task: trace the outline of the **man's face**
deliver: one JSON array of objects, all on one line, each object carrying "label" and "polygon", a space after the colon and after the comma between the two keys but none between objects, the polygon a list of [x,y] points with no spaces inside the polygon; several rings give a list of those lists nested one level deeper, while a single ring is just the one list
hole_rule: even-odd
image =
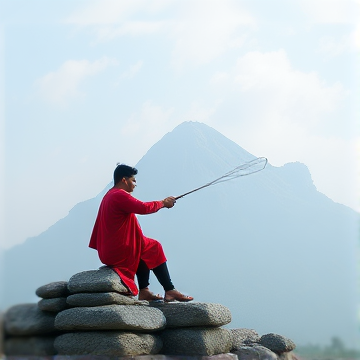
[{"label": "man's face", "polygon": [[136,180],[134,176],[130,176],[132,177],[124,177],[122,180],[126,186],[125,186],[126,188],[124,190],[130,193],[135,189],[136,185]]}]

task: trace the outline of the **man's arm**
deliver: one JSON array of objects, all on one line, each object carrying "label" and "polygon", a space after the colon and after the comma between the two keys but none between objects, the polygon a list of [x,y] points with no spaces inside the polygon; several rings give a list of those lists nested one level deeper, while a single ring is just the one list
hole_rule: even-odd
[{"label": "man's arm", "polygon": [[168,197],[161,201],[143,202],[135,198],[127,192],[124,192],[119,200],[118,205],[121,210],[128,213],[133,213],[143,215],[157,212],[160,209],[164,207],[169,208],[173,207],[176,201],[174,197]]}]

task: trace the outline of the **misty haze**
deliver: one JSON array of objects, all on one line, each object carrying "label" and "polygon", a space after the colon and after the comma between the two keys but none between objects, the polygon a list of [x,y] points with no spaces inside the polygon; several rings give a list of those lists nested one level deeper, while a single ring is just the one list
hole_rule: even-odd
[{"label": "misty haze", "polygon": [[[327,344],[333,336],[339,337],[348,347],[355,347],[358,334],[357,311],[356,248],[358,213],[348,207],[334,202],[316,189],[306,164],[295,162],[276,167],[270,164],[261,172],[203,189],[178,200],[173,209],[138,217],[145,235],[157,239],[163,244],[168,260],[168,264],[175,286],[194,297],[196,301],[220,303],[228,307],[234,316],[230,326],[254,329],[260,333],[275,332],[288,336],[298,344],[316,343]],[[87,247],[100,200],[112,184],[105,185],[94,198],[78,204],[67,215],[41,234],[5,251],[3,261],[6,276],[2,278],[1,310],[18,303],[39,301],[35,295],[35,288],[50,282],[68,279],[77,272],[99,268],[100,264],[95,251]],[[209,126],[196,122],[183,122],[154,145],[135,166],[139,171],[134,196],[144,201],[157,200],[170,195],[176,196],[209,182],[242,163],[267,154],[251,154]],[[153,292],[162,292],[155,280],[151,285]]]}]

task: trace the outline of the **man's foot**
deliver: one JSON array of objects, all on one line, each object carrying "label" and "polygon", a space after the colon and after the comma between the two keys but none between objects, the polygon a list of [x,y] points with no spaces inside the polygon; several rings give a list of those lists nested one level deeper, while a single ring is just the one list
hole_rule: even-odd
[{"label": "man's foot", "polygon": [[161,295],[157,294],[157,295],[153,293],[148,289],[150,288],[144,288],[139,290],[138,300],[154,301],[163,300],[163,298]]},{"label": "man's foot", "polygon": [[167,302],[172,302],[176,301],[181,302],[188,302],[193,300],[193,297],[185,295],[179,292],[178,290],[174,289],[165,292],[165,296],[164,301]]}]

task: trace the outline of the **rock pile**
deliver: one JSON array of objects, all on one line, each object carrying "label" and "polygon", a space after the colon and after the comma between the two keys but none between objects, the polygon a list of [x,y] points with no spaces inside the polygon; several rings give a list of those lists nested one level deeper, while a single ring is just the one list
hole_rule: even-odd
[{"label": "rock pile", "polygon": [[222,327],[231,322],[231,312],[221,304],[193,302],[187,303],[167,303],[140,301],[129,295],[127,288],[122,285],[117,274],[107,266],[97,270],[86,271],[73,275],[68,282],[62,281],[47,284],[37,289],[36,294],[42,299],[36,304],[24,304],[14,306],[7,310],[4,316],[4,331],[5,335],[4,350],[6,355],[47,356],[82,355],[123,356],[153,355],[158,354],[173,356],[210,356],[228,353],[227,357],[244,360],[257,359],[274,359],[290,360],[295,344],[290,340],[275,334],[258,335],[254,330],[244,329],[226,329]]},{"label": "rock pile", "polygon": [[46,312],[39,309],[37,304],[22,304],[11,307],[4,315],[4,331],[5,335],[4,348],[4,353],[7,355],[34,355],[43,356],[55,354],[54,343],[56,335],[56,331],[54,324],[56,313]]},{"label": "rock pile", "polygon": [[237,355],[240,360],[290,360],[297,360],[297,358],[292,351],[296,347],[293,341],[283,336],[277,334],[271,333],[260,336],[255,330],[245,329],[233,329],[231,330],[233,342],[231,352]]}]

